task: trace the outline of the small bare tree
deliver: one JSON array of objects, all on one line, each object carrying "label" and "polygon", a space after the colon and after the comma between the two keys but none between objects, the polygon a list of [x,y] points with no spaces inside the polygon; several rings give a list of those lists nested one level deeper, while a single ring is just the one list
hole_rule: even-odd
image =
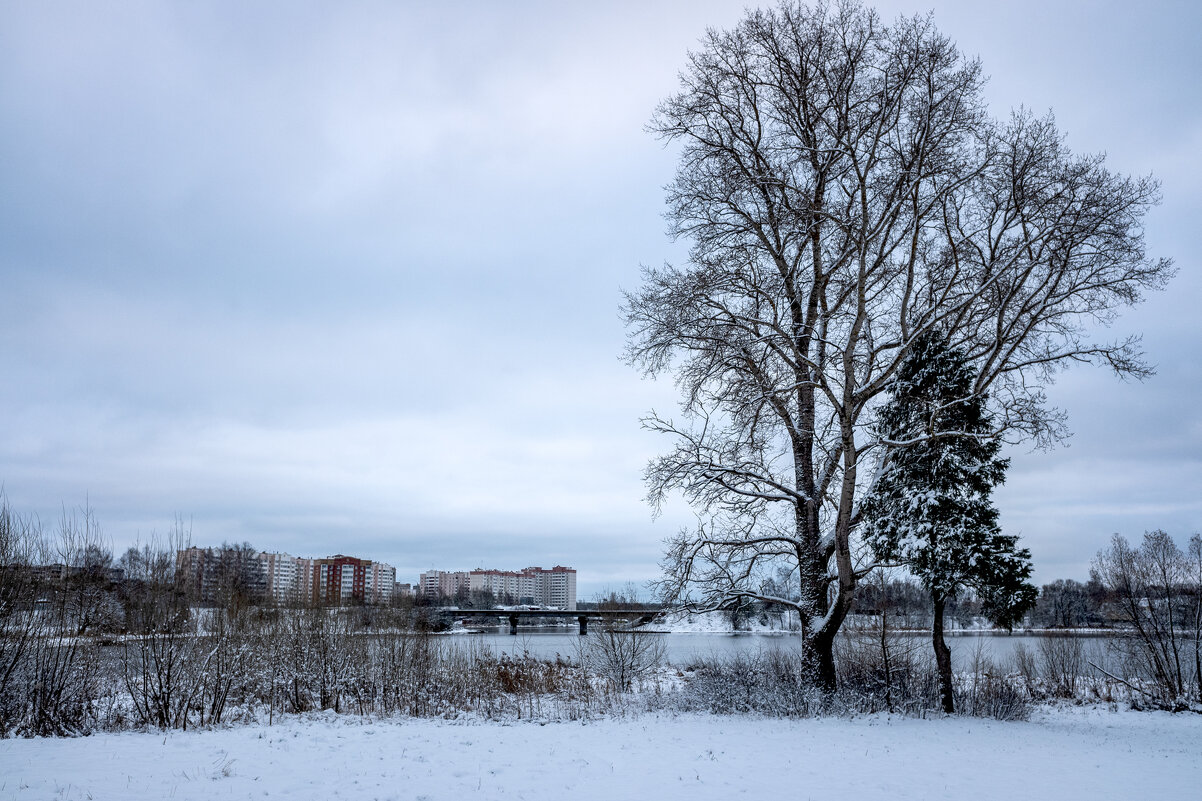
[{"label": "small bare tree", "polygon": [[7,736],[19,721],[24,707],[24,678],[28,656],[42,627],[42,620],[37,607],[39,583],[34,568],[35,560],[41,549],[41,528],[36,518],[23,516],[11,508],[6,492],[0,487],[0,737]]},{"label": "small bare tree", "polygon": [[[1198,624],[1197,597],[1202,588],[1195,582],[1193,542],[1189,559],[1165,531],[1148,532],[1139,548],[1131,546],[1121,535],[1115,534],[1109,547],[1099,552],[1093,563],[1095,573],[1116,598],[1122,619],[1128,627],[1118,641],[1130,663],[1136,666],[1137,675],[1129,677],[1131,685],[1159,706],[1175,708],[1194,696],[1202,675],[1198,673]],[[1150,681],[1151,690],[1141,690],[1144,681]]]},{"label": "small bare tree", "polygon": [[1190,539],[1188,547],[1188,572],[1192,586],[1192,628],[1195,688],[1198,702],[1202,704],[1202,534],[1196,533]]},{"label": "small bare tree", "polygon": [[921,640],[898,630],[896,621],[901,612],[897,603],[899,592],[907,590],[906,581],[898,580],[896,568],[882,567],[857,587],[871,601],[873,614],[863,616],[857,622],[846,628],[846,642],[840,658],[841,687],[846,691],[848,681],[869,696],[883,696],[884,708],[890,712],[897,711],[899,699],[912,698],[916,693],[916,678],[929,672],[929,660],[924,659]]},{"label": "small bare tree", "polygon": [[616,690],[623,692],[631,689],[635,681],[640,681],[653,675],[664,662],[666,652],[662,636],[654,633],[597,628],[578,644],[578,660],[582,666],[608,681]]},{"label": "small bare tree", "polygon": [[120,626],[120,612],[113,572],[113,556],[108,542],[91,506],[87,504],[77,508],[63,510],[57,538],[50,549],[50,554],[55,562],[62,565],[60,594],[62,633],[82,635],[101,629],[112,630]]},{"label": "small bare tree", "polygon": [[112,557],[91,507],[86,506],[63,512],[57,536],[43,543],[41,561],[50,563],[41,566],[42,577],[38,589],[38,614],[41,630],[33,642],[25,672],[23,727],[27,732],[38,735],[63,735],[89,731],[92,705],[99,688],[100,656],[98,646],[87,634],[101,624],[111,628],[116,614],[116,595],[109,573]]},{"label": "small bare tree", "polygon": [[162,548],[156,540],[127,552],[122,561],[131,598],[128,605],[138,626],[126,643],[122,666],[122,679],[141,723],[166,728],[187,728],[190,711],[201,689],[205,666],[195,623],[185,594],[175,583],[175,554],[186,545],[190,535],[178,519]]}]

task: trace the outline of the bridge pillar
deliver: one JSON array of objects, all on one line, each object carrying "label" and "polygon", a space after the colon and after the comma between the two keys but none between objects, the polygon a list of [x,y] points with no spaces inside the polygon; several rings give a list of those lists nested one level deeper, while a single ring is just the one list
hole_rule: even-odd
[{"label": "bridge pillar", "polygon": [[588,620],[587,616],[582,615],[578,617],[579,627],[579,635],[583,636],[587,635],[587,628]]},{"label": "bridge pillar", "polygon": [[512,613],[508,618],[510,626],[510,635],[517,636],[518,619],[518,615]]}]

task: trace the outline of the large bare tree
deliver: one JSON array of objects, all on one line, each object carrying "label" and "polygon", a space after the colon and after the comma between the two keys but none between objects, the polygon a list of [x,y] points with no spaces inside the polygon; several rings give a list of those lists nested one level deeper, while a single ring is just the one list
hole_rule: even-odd
[{"label": "large bare tree", "polygon": [[979,371],[973,392],[988,394],[999,437],[1051,443],[1064,434],[1062,414],[1046,405],[1043,388],[1069,362],[1100,362],[1124,377],[1148,374],[1135,338],[1093,343],[1087,336],[1170,277],[1171,263],[1145,255],[1141,219],[1159,199],[1156,181],[1110,173],[1099,156],[1074,156],[1051,120],[1019,110],[1000,122],[989,115],[982,98],[983,70],[936,30],[929,17],[902,18],[888,25],[856,1],[749,12],[732,31],[709,31],[681,74],[681,90],[660,104],[649,128],[680,151],[678,171],[666,191],[671,234],[691,243],[687,264],[644,270],[644,284],[625,298],[630,362],[650,374],[672,373],[684,397],[678,421],[651,413],[644,424],[674,437],[675,447],[647,467],[651,502],[679,490],[699,512],[700,524],[672,540],[665,561],[664,595],[699,608],[725,608],[753,598],[796,608],[821,681],[834,688],[833,642],[863,571],[853,551],[858,505],[889,447],[870,434],[873,411],[916,335],[938,327]]}]

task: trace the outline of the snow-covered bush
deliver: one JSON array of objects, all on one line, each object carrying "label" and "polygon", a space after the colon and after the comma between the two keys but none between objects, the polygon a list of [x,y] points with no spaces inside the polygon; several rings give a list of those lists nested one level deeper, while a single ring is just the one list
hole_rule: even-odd
[{"label": "snow-covered bush", "polygon": [[673,700],[674,706],[683,711],[697,711],[718,714],[757,714],[788,717],[809,717],[820,713],[826,707],[826,700],[816,681],[814,671],[803,660],[800,654],[778,649],[749,653],[739,652],[727,657],[717,657],[701,660],[694,666],[693,675]]},{"label": "snow-covered bush", "polygon": [[579,644],[577,657],[580,664],[598,676],[610,682],[612,688],[621,691],[630,690],[635,682],[643,680],[657,671],[665,660],[665,650],[662,638],[659,634],[606,629],[594,631]]},{"label": "snow-covered bush", "polygon": [[848,709],[859,712],[873,712],[882,711],[918,714],[938,706],[938,677],[931,655],[929,640],[906,635],[880,626],[861,625],[847,630],[837,643],[837,666],[839,673],[839,701]]},{"label": "snow-covered bush", "polygon": [[967,670],[958,673],[954,687],[956,708],[961,714],[1005,720],[1026,720],[1030,715],[1032,707],[1030,696],[1025,691],[1019,676],[995,662],[987,655],[983,643],[978,642]]}]

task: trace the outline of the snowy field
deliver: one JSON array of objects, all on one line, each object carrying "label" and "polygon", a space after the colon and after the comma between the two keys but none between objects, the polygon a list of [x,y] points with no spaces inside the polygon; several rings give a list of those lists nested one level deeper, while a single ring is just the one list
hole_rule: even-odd
[{"label": "snowy field", "polygon": [[780,798],[799,799],[1091,799],[1196,799],[1202,784],[1202,715],[1119,712],[1088,708],[1039,713],[1032,722],[1010,723],[964,718],[921,720],[876,716],[856,719],[778,720],[745,717],[653,716],[574,723],[487,723],[401,719],[371,722],[328,715],[289,720],[281,725],[181,733],[98,735],[81,739],[0,740],[0,799],[186,800],[191,799],[566,799],[570,800]]}]

